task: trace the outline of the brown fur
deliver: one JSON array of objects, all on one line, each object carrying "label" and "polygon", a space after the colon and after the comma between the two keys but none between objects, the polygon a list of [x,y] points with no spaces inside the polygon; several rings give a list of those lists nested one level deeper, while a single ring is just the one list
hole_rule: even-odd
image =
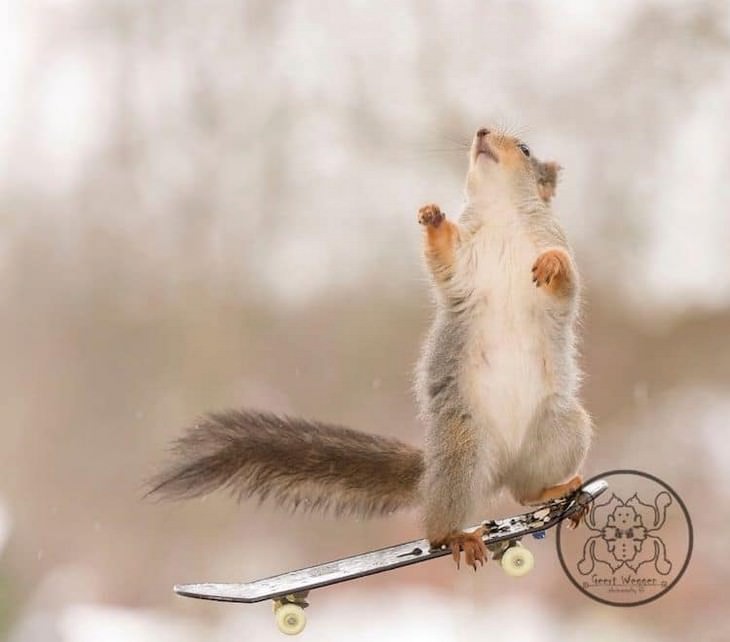
[{"label": "brown fur", "polygon": [[436,545],[448,546],[451,550],[453,559],[459,569],[461,553],[463,550],[465,559],[467,565],[477,570],[477,561],[482,566],[488,559],[488,551],[482,538],[487,529],[482,526],[473,531],[467,532],[459,531],[452,533],[441,542],[437,542]]},{"label": "brown fur", "polygon": [[537,184],[538,192],[542,200],[549,204],[556,192],[559,175],[562,168],[559,164],[553,161],[541,162],[533,158],[533,164],[537,178]]},{"label": "brown fur", "polygon": [[523,503],[529,505],[538,505],[566,496],[581,487],[582,483],[582,476],[576,475],[565,483],[545,488],[537,495],[533,497],[527,497],[523,498]]},{"label": "brown fur", "polygon": [[566,296],[570,294],[573,283],[573,270],[571,266],[571,260],[567,253],[558,249],[552,249],[542,253],[536,260],[532,270],[533,282],[539,287],[543,286],[554,295],[561,296]]},{"label": "brown fur", "polygon": [[238,498],[255,497],[262,501],[270,499],[279,505],[292,509],[330,511],[337,515],[350,514],[365,516],[388,513],[417,503],[418,484],[423,471],[423,456],[421,451],[397,440],[356,431],[334,425],[252,411],[229,411],[208,415],[175,443],[173,461],[151,481],[150,494],[176,499],[201,496],[219,488],[227,488]]},{"label": "brown fur", "polygon": [[425,256],[434,277],[441,282],[448,281],[453,271],[454,251],[458,236],[458,228],[452,222],[447,220],[438,205],[431,204],[420,207],[418,220],[424,229]]}]

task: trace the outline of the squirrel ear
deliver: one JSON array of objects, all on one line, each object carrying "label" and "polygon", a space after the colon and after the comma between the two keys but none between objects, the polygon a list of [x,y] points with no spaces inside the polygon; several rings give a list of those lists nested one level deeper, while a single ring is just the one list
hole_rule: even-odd
[{"label": "squirrel ear", "polygon": [[538,185],[538,189],[540,196],[544,202],[549,203],[555,194],[558,181],[558,176],[562,168],[557,162],[553,161],[541,162],[536,160],[535,164],[537,172]]}]

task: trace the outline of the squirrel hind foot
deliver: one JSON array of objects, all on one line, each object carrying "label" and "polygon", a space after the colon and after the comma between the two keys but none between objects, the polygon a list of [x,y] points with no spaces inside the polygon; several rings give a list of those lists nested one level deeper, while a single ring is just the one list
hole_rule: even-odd
[{"label": "squirrel hind foot", "polygon": [[521,504],[529,506],[538,506],[549,502],[555,500],[570,496],[582,486],[583,482],[581,475],[576,475],[568,481],[568,482],[545,488],[541,492],[537,497],[531,498],[529,497],[521,499]]},{"label": "squirrel hind foot", "polygon": [[454,560],[458,569],[460,569],[462,550],[466,564],[477,571],[477,561],[481,567],[488,559],[488,552],[482,537],[485,531],[484,527],[480,527],[475,530],[470,532],[453,532],[442,541],[433,546],[447,546],[451,551]]},{"label": "squirrel hind foot", "polygon": [[566,526],[568,530],[573,530],[577,529],[581,522],[581,521],[585,521],[585,516],[588,511],[588,506],[582,506],[574,513],[570,516],[567,520]]}]

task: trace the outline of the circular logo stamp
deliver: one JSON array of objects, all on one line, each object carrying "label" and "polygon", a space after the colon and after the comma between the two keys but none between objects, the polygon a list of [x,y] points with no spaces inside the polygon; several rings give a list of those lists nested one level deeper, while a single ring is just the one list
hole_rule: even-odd
[{"label": "circular logo stamp", "polygon": [[591,505],[577,529],[569,530],[562,521],[557,528],[557,550],[561,565],[571,582],[587,596],[601,603],[613,606],[638,606],[657,599],[669,591],[679,580],[688,566],[693,547],[693,530],[688,510],[679,495],[667,484],[653,475],[635,470],[613,470],[588,480],[604,479],[610,487]]}]

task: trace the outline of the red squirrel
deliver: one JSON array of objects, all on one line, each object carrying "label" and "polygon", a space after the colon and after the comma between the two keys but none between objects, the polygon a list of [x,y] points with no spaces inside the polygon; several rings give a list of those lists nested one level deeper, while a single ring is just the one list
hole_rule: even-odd
[{"label": "red squirrel", "polygon": [[479,531],[462,531],[473,503],[485,501],[506,487],[521,504],[534,504],[571,493],[582,484],[578,472],[588,451],[592,430],[590,418],[578,400],[580,373],[576,360],[576,333],[580,287],[576,264],[561,227],[550,208],[560,166],[536,160],[525,143],[504,133],[483,128],[476,132],[469,154],[465,205],[457,221],[448,220],[436,204],[420,208],[417,219],[423,230],[425,262],[433,283],[436,305],[435,319],[422,348],[415,378],[416,393],[427,436],[424,451],[397,440],[325,423],[248,410],[220,412],[207,415],[176,442],[176,459],[153,480],[151,492],[174,498],[198,496],[224,486],[240,497],[269,498],[286,507],[368,516],[420,505],[426,534],[433,547],[449,546],[458,565],[463,551],[466,563],[474,568],[488,557]]}]

